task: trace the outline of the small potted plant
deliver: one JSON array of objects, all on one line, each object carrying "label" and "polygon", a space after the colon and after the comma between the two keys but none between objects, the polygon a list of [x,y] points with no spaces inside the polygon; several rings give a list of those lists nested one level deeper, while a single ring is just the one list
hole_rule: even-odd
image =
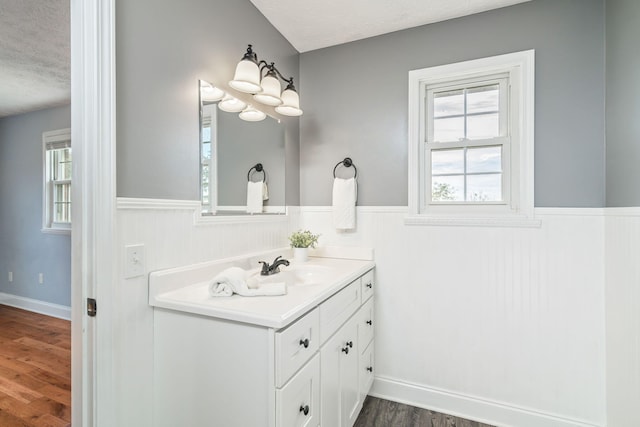
[{"label": "small potted plant", "polygon": [[308,230],[298,230],[289,236],[290,245],[293,249],[294,253],[294,260],[300,262],[304,262],[308,260],[308,248],[315,248],[318,241],[319,235],[313,234]]}]

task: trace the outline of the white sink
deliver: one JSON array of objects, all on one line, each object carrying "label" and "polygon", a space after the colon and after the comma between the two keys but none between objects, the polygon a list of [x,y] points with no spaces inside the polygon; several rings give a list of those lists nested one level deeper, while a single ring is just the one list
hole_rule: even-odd
[{"label": "white sink", "polygon": [[[287,286],[302,286],[317,285],[327,283],[330,277],[332,269],[326,266],[322,266],[310,264],[299,264],[291,263],[290,266],[281,266],[279,273],[267,276],[261,276],[259,268],[249,274],[249,281],[257,280],[258,286],[263,284],[285,282]],[[250,288],[253,285],[249,283]]]}]

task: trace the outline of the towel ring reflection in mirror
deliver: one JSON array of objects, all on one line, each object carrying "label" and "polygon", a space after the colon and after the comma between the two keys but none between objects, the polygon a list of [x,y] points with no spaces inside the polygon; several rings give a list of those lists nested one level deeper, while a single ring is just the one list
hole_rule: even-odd
[{"label": "towel ring reflection in mirror", "polygon": [[263,180],[266,184],[267,180],[266,175],[266,171],[261,163],[257,163],[256,165],[251,168],[250,169],[247,174],[247,181],[251,181],[252,170],[253,171],[258,172],[262,172],[263,176]]},{"label": "towel ring reflection in mirror", "polygon": [[342,165],[347,168],[349,167],[353,167],[354,171],[354,178],[357,178],[357,169],[351,158],[347,157],[345,159],[341,161],[336,164],[333,170],[333,177],[336,178],[336,171],[338,167],[338,166]]}]

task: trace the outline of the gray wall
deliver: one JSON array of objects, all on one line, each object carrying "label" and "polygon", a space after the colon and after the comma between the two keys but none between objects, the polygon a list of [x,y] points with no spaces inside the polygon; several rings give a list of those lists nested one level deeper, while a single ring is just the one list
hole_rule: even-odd
[{"label": "gray wall", "polygon": [[[246,206],[247,196],[247,174],[252,167],[258,163],[262,163],[266,172],[269,194],[269,200],[264,202],[264,206],[285,206],[285,157],[284,134],[283,126],[270,117],[260,122],[247,122],[240,119],[237,114],[218,111],[217,115],[218,155],[218,206]],[[261,180],[264,176],[262,172],[254,172],[250,175],[253,181]]]},{"label": "gray wall", "polygon": [[[245,52],[247,44],[252,43],[259,58],[274,61],[283,74],[298,77],[298,53],[248,0],[195,0],[187,1],[117,0],[116,5],[117,145],[117,196],[132,197],[199,200],[198,95],[197,79],[203,79],[218,85],[225,85],[233,76],[235,66]],[[298,119],[287,119],[287,204],[298,205],[299,134]]]},{"label": "gray wall", "polygon": [[[63,106],[0,119],[0,292],[21,296],[70,307],[71,283],[71,250],[70,235],[58,235],[42,233],[43,156],[42,133],[46,131],[69,128],[71,124],[70,106]],[[44,284],[40,285],[38,281],[38,273],[44,273]],[[8,282],[8,271],[13,272],[13,283]]]},{"label": "gray wall", "polygon": [[607,177],[606,181],[607,199],[607,206],[617,207],[622,206],[640,206],[640,51],[638,45],[640,41],[640,2],[636,0],[606,0],[606,105]]},{"label": "gray wall", "polygon": [[536,49],[535,205],[542,207],[601,207],[605,202],[604,158],[604,5],[602,0],[535,0],[530,2],[466,17],[420,27],[302,54],[300,59],[301,95],[306,114],[301,118],[301,205],[326,205],[331,203],[331,172],[335,164],[346,156],[352,157],[359,170],[359,205],[407,205],[407,90],[409,70],[529,49]]}]

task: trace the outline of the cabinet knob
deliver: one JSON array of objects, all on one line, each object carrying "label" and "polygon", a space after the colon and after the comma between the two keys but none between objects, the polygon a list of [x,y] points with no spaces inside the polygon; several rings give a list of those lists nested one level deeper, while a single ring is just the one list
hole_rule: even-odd
[{"label": "cabinet knob", "polygon": [[373,370],[374,369],[370,366],[371,367],[367,367],[366,369],[368,372],[372,372]]},{"label": "cabinet knob", "polygon": [[349,352],[349,347],[345,347],[344,349],[343,347],[341,351],[345,353],[346,354],[350,353]]},{"label": "cabinet knob", "polygon": [[365,286],[368,288],[372,288],[372,283],[370,282],[371,283],[367,283]]},{"label": "cabinet knob", "polygon": [[309,344],[309,339],[307,338],[303,340],[302,339],[299,341],[299,345],[301,345],[305,347],[303,348],[308,348]]},{"label": "cabinet knob", "polygon": [[372,325],[372,320],[369,320],[367,321],[366,322],[367,325]]},{"label": "cabinet knob", "polygon": [[299,412],[302,412],[306,417],[308,414],[310,409],[308,405],[304,405],[304,406],[301,405],[299,409]]},{"label": "cabinet knob", "polygon": [[353,348],[353,343],[354,342],[350,341],[346,343],[347,346],[351,348]]}]

